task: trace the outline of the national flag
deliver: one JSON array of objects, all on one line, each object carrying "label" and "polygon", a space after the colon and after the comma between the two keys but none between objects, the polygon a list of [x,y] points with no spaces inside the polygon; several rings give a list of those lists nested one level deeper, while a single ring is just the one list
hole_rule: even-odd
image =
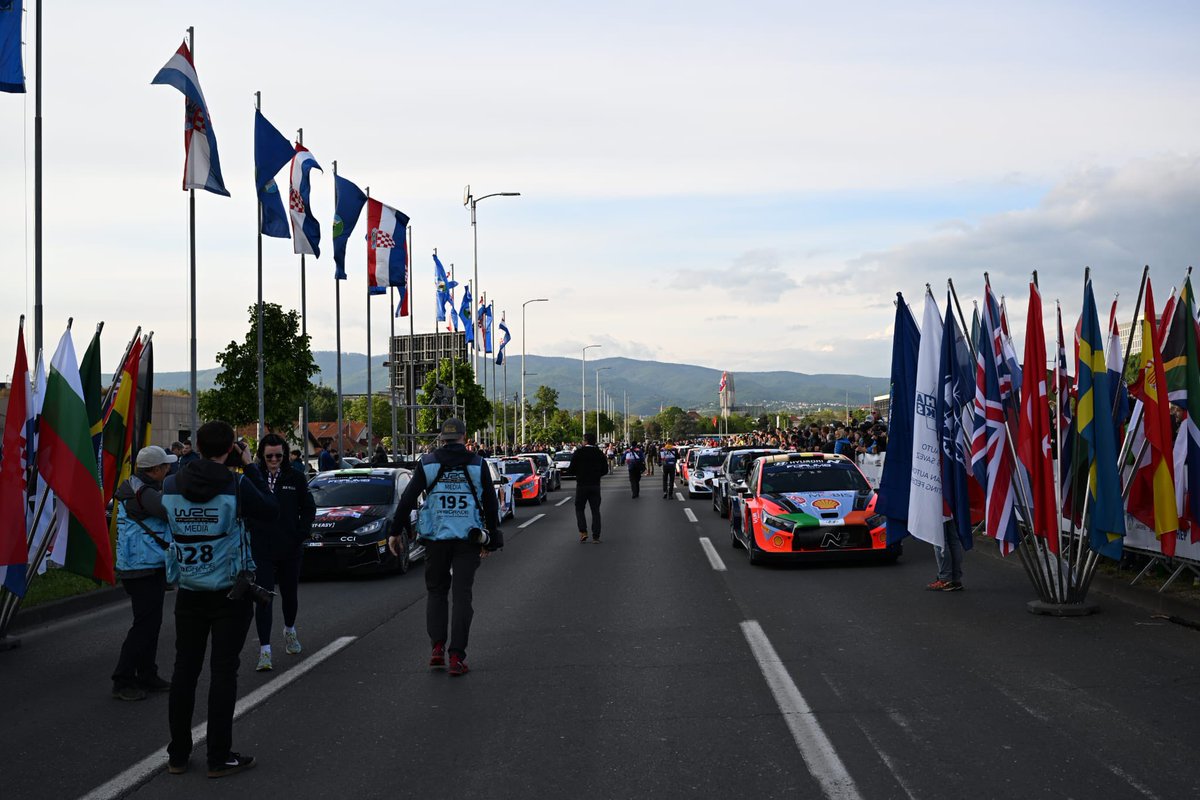
[{"label": "national flag", "polygon": [[[1054,374],[1056,407],[1056,429],[1060,438],[1060,442],[1064,443],[1071,417],[1071,392],[1072,380],[1068,367],[1062,321],[1061,307],[1056,301],[1057,336],[1056,343],[1056,358]],[[1060,459],[1064,456],[1060,453]]]},{"label": "national flag", "polygon": [[367,223],[368,285],[379,287],[394,286],[401,290],[401,300],[397,316],[408,316],[408,299],[406,273],[408,264],[406,235],[409,217],[401,212],[374,199],[367,199]]},{"label": "national flag", "polygon": [[79,368],[90,434],[94,451],[97,459],[97,470],[99,470],[99,454],[102,441],[103,420],[101,407],[102,403],[101,370],[100,364],[101,352],[100,331],[98,327],[86,350],[80,363]]},{"label": "national flag", "polygon": [[1146,451],[1132,479],[1127,506],[1128,513],[1154,531],[1164,555],[1174,556],[1177,530],[1179,523],[1175,485],[1170,404],[1165,390],[1167,386],[1151,284],[1147,278],[1145,295],[1139,377],[1133,386],[1133,392],[1142,405],[1143,430]]},{"label": "national flag", "polygon": [[912,465],[909,491],[907,529],[915,537],[938,547],[945,545],[940,446],[941,421],[937,416],[937,399],[942,383],[939,367],[942,345],[943,321],[932,294],[927,290],[925,294],[914,395],[914,416],[911,451]]},{"label": "national flag", "polygon": [[190,50],[185,41],[152,81],[152,85],[161,84],[174,87],[185,96],[185,169],[182,189],[203,189],[218,195],[229,196],[223,182],[219,160],[217,142],[206,103],[200,86]]},{"label": "national flag", "polygon": [[465,344],[474,344],[474,326],[472,320],[472,305],[471,288],[468,284],[464,289],[464,293],[461,305],[459,311],[459,317],[464,326],[465,340]]},{"label": "national flag", "polygon": [[[1010,373],[1004,358],[999,310],[989,285],[985,290],[985,300],[976,347],[976,379],[972,441],[972,467],[976,479],[984,490],[986,535],[996,540],[1002,553],[1006,555],[1012,552],[1019,540],[1015,506],[1014,465],[1006,425],[1009,416],[1004,392],[1002,376]],[[1011,377],[1008,383],[1011,397]]]},{"label": "national flag", "polygon": [[1197,351],[1197,335],[1192,284],[1188,277],[1176,300],[1166,339],[1162,345],[1164,370],[1171,404],[1186,410],[1186,416],[1181,420],[1174,445],[1176,492],[1181,521],[1187,520],[1192,542],[1200,541],[1200,429],[1196,426],[1200,417],[1200,355]]},{"label": "national flag", "polygon": [[502,317],[498,326],[503,335],[498,347],[496,357],[496,365],[504,365],[506,347],[511,340],[511,336],[508,328],[506,324],[505,316],[502,312]]},{"label": "national flag", "polygon": [[728,380],[728,375],[727,371],[723,371],[718,388],[718,392],[722,393],[726,391]]},{"label": "national flag", "polygon": [[133,416],[133,430],[131,442],[131,451],[135,456],[143,447],[152,443],[152,424],[154,369],[153,342],[148,336],[143,343],[137,369],[135,412]]},{"label": "national flag", "polygon": [[907,528],[914,416],[914,401],[920,333],[915,320],[901,293],[897,293],[892,352],[888,432],[889,452],[884,464],[877,492],[876,511],[887,518],[886,532],[889,544],[898,542],[910,533]]},{"label": "national flag", "polygon": [[486,326],[485,322],[486,302],[486,294],[481,294],[479,300],[476,319],[478,330],[476,340],[477,346],[482,347],[486,342]]},{"label": "national flag", "polygon": [[493,353],[494,325],[493,303],[489,302],[483,309],[483,314],[481,318],[484,336],[484,350],[485,354],[489,354]]},{"label": "national flag", "polygon": [[15,93],[22,93],[26,92],[22,56],[22,36],[21,32],[22,16],[22,3],[18,0],[0,0],[0,92]]},{"label": "national flag", "polygon": [[47,559],[38,557],[44,543],[54,529],[54,511],[56,504],[53,492],[46,483],[45,477],[37,468],[37,456],[39,449],[39,428],[44,404],[47,380],[43,353],[39,352],[31,384],[30,403],[26,419],[27,462],[30,466],[30,475],[27,481],[31,500],[27,516],[27,529],[30,533],[28,553],[29,563],[36,567],[37,574],[43,574],[46,570]]},{"label": "national flag", "polygon": [[941,486],[945,512],[949,517],[954,530],[965,550],[973,548],[971,501],[971,481],[969,473],[970,452],[969,443],[975,385],[969,345],[959,328],[951,307],[952,299],[948,291],[946,305],[947,311],[942,332],[939,366],[940,388],[936,398],[935,417],[940,423]]},{"label": "national flag", "polygon": [[289,209],[295,254],[310,255],[319,258],[320,250],[320,226],[315,214],[311,213],[310,197],[311,193],[310,173],[312,169],[323,171],[309,150],[297,142],[291,162],[290,176]]},{"label": "national flag", "polygon": [[[1018,361],[1010,330],[1005,299],[1001,297],[1000,306],[1000,314],[1001,348],[1005,370],[1001,371],[1001,388],[1006,401],[1010,392],[1015,396],[1019,396],[1022,389],[1022,377],[1020,365]],[[1016,403],[1014,398],[1011,407],[1015,407]]]},{"label": "national flag", "polygon": [[279,171],[293,156],[293,147],[287,138],[281,133],[256,109],[255,113],[254,132],[255,181],[260,213],[260,230],[263,235],[276,238],[288,238],[290,234],[288,220],[275,178]]},{"label": "national flag", "polygon": [[142,352],[142,341],[134,342],[119,373],[111,402],[103,424],[102,475],[102,495],[106,503],[110,501],[121,481],[127,477],[133,439],[134,419],[137,402],[138,369]]},{"label": "national flag", "polygon": [[1091,506],[1089,521],[1089,543],[1092,549],[1110,558],[1120,559],[1125,528],[1120,477],[1117,461],[1117,437],[1103,347],[1104,332],[1099,322],[1091,281],[1085,283],[1080,335],[1080,355],[1078,365],[1078,397],[1076,413],[1078,435],[1080,440],[1078,471],[1082,474],[1085,468],[1089,477],[1089,499]]},{"label": "national flag", "polygon": [[1059,553],[1059,514],[1050,438],[1051,434],[1046,369],[1047,356],[1043,325],[1042,301],[1038,287],[1031,281],[1029,305],[1026,320],[1026,332],[1023,369],[1024,385],[1021,398],[1017,442],[1018,456],[1028,474],[1029,498],[1028,518],[1032,521],[1033,533],[1045,539],[1052,553]]},{"label": "national flag", "polygon": [[30,397],[28,368],[22,325],[19,329],[15,361],[10,380],[10,389],[3,433],[3,455],[0,461],[0,585],[18,598],[25,595],[28,564],[27,545],[28,526],[26,501],[28,445],[26,426]]},{"label": "national flag", "polygon": [[75,573],[114,584],[114,562],[105,521],[104,504],[97,476],[96,452],[92,450],[85,400],[69,328],[63,335],[51,363],[39,431],[38,468],[57,497],[54,552],[65,568]]},{"label": "national flag", "polygon": [[441,322],[447,321],[446,314],[446,306],[449,305],[451,316],[455,317],[452,295],[452,290],[458,283],[448,278],[444,268],[435,252],[433,258],[435,269],[436,300],[437,310],[436,321]]},{"label": "national flag", "polygon": [[1106,355],[1106,369],[1108,373],[1112,405],[1117,423],[1118,440],[1122,439],[1125,425],[1129,421],[1131,411],[1128,391],[1124,379],[1124,355],[1121,345],[1121,338],[1116,317],[1118,300],[1114,299],[1111,307],[1109,321],[1109,336]]},{"label": "national flag", "polygon": [[335,175],[335,214],[332,229],[336,280],[346,280],[345,262],[346,250],[349,238],[356,226],[367,198],[364,192],[354,183],[339,175]]}]

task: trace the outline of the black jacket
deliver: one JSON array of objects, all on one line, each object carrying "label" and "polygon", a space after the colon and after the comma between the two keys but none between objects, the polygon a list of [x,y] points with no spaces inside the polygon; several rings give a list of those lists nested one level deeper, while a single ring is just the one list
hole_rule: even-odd
[{"label": "black jacket", "polygon": [[301,555],[303,542],[310,534],[315,512],[315,503],[309,491],[305,478],[296,470],[289,467],[282,467],[275,484],[273,495],[278,507],[278,514],[270,521],[248,521],[252,549],[255,560],[275,560],[293,558]]},{"label": "black jacket", "polygon": [[[404,490],[391,526],[392,530],[410,527],[409,520],[412,511],[417,508],[421,496],[427,488],[423,465],[430,459],[447,467],[457,467],[483,461],[481,457],[469,451],[460,443],[449,443],[422,458],[420,464],[413,471],[413,477]],[[500,526],[498,502],[489,469],[484,464],[481,473],[481,485],[478,489],[482,496],[482,515],[492,540],[486,549],[493,551],[503,547],[503,536]]]},{"label": "black jacket", "polygon": [[608,462],[604,453],[597,446],[587,445],[576,450],[572,455],[569,469],[575,476],[577,486],[598,486],[601,478],[609,472]]}]

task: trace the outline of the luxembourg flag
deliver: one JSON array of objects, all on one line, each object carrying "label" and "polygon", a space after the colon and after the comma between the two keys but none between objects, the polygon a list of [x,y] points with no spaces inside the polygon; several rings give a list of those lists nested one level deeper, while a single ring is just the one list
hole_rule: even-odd
[{"label": "luxembourg flag", "polygon": [[319,258],[320,226],[316,216],[310,213],[310,173],[313,168],[323,172],[313,156],[303,145],[297,144],[291,164],[290,175],[289,210],[292,227],[295,254],[310,255]]},{"label": "luxembourg flag", "polygon": [[409,219],[405,214],[374,199],[367,199],[367,229],[368,287],[396,287],[402,296],[395,316],[408,316],[408,296],[406,275],[407,265],[407,254],[406,231]]},{"label": "luxembourg flag", "polygon": [[223,196],[230,195],[223,182],[219,160],[217,142],[211,124],[211,120],[189,49],[185,40],[178,50],[152,80],[152,84],[161,84],[176,87],[185,97],[185,171],[183,181],[183,190],[201,189]]}]

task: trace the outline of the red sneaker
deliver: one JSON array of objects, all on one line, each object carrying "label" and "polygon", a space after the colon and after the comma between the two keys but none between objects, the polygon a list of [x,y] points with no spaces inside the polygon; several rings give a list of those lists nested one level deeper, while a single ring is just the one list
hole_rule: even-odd
[{"label": "red sneaker", "polygon": [[925,588],[930,591],[946,591],[950,583],[939,579],[927,585]]},{"label": "red sneaker", "polygon": [[434,644],[429,662],[430,667],[445,667],[445,651],[444,644],[440,642]]},{"label": "red sneaker", "polygon": [[449,676],[461,676],[469,673],[469,668],[462,655],[455,653],[451,653],[449,659]]}]

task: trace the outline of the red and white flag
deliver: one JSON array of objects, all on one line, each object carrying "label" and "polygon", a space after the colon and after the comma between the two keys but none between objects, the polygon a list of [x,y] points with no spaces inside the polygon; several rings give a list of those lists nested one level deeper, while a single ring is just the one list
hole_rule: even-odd
[{"label": "red and white flag", "polygon": [[15,363],[12,374],[3,435],[3,457],[0,461],[0,585],[18,597],[23,597],[26,590],[27,560],[26,475],[28,456],[26,430],[30,390],[27,360],[22,328],[19,328]]}]

